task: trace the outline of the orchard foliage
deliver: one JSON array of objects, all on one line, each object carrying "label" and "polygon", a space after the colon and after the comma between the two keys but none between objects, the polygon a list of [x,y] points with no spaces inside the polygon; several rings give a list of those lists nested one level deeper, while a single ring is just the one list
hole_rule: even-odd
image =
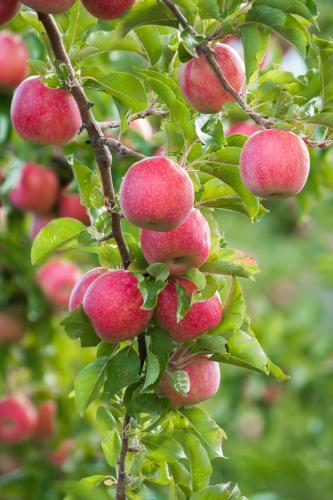
[{"label": "orchard foliage", "polygon": [[[222,211],[231,211],[258,223],[267,212],[262,200],[250,191],[239,166],[247,137],[240,133],[227,134],[230,124],[252,118],[259,128],[276,128],[298,135],[305,159],[300,162],[301,179],[288,195],[301,190],[308,174],[307,146],[310,150],[311,168],[308,184],[298,198],[301,209],[306,212],[333,182],[333,175],[326,156],[333,137],[333,86],[332,79],[333,43],[315,35],[317,8],[315,0],[259,0],[249,1],[181,0],[177,1],[143,0],[125,3],[119,20],[103,10],[103,2],[63,2],[56,17],[56,28],[73,67],[56,57],[45,17],[24,6],[9,27],[23,34],[31,56],[29,62],[31,75],[38,75],[37,98],[28,104],[20,86],[12,108],[13,124],[17,133],[31,143],[46,144],[41,146],[23,143],[13,131],[9,116],[10,96],[1,101],[1,159],[9,167],[1,190],[9,205],[25,161],[49,165],[57,172],[62,190],[71,181],[89,215],[90,222],[79,217],[56,216],[36,235],[31,252],[32,265],[42,266],[57,252],[80,255],[84,267],[99,265],[123,276],[126,271],[136,278],[140,301],[137,317],[130,309],[131,303],[119,294],[117,306],[137,323],[143,314],[146,319],[138,343],[132,339],[113,343],[99,331],[96,320],[105,320],[94,302],[100,296],[106,311],[109,296],[101,294],[90,298],[94,289],[111,274],[102,274],[61,323],[70,339],[79,340],[82,348],[94,347],[94,359],[80,370],[74,382],[74,398],[79,415],[95,410],[97,422],[107,430],[102,447],[110,472],[82,478],[77,491],[99,490],[102,499],[112,494],[124,499],[120,486],[125,485],[127,498],[243,499],[239,489],[229,483],[210,485],[212,462],[223,459],[222,442],[226,434],[202,408],[177,404],[191,394],[193,358],[203,364],[220,362],[222,385],[224,363],[275,377],[279,382],[289,378],[266,354],[252,328],[243,293],[242,278],[253,282],[259,269],[255,260],[244,252],[231,247],[219,221]],[[177,184],[153,203],[158,187],[147,172],[141,183],[127,189],[135,160],[155,156],[157,150],[182,167],[194,192],[194,205],[210,228],[211,242],[209,254],[174,272],[168,261],[170,256],[151,257],[150,227],[131,215],[127,204],[137,198],[140,207],[152,212],[161,200],[159,211],[167,207],[181,211],[173,197]],[[201,109],[217,113],[207,114],[194,110],[195,103],[184,88],[189,63],[204,59],[206,66],[216,41],[227,41],[235,35],[242,40],[246,80],[234,99],[222,99],[220,109]],[[198,336],[181,339],[165,331],[158,314],[152,316],[170,285],[170,276],[175,276],[175,330],[198,307],[214,299],[222,304],[223,314]],[[89,97],[89,108],[99,122],[105,136],[92,139],[91,124],[83,122],[81,129],[73,97],[79,84]],[[292,44],[311,67],[305,75],[295,76],[278,65],[282,44]],[[49,308],[35,283],[30,294],[29,284],[21,283],[28,318],[38,325],[40,312]],[[112,178],[117,193],[113,201],[106,189],[106,175],[93,154],[107,145],[113,151]],[[149,115],[156,131],[150,143],[135,133],[130,122]],[[59,96],[58,103],[50,99],[51,125],[39,121],[46,93]],[[35,276],[24,260],[8,251],[5,257],[6,269],[25,265],[32,282]],[[36,114],[36,135],[44,134],[42,142],[35,138],[20,110]],[[62,99],[70,100],[69,132],[64,139],[62,132],[66,121]],[[169,229],[177,230],[192,208],[191,195],[183,213]],[[5,304],[14,302],[8,279]],[[55,194],[53,211],[62,215]],[[12,207],[11,218],[20,221],[20,216]],[[195,287],[190,292],[184,284],[189,279]],[[41,2],[22,2],[35,9]],[[164,226],[155,241],[168,234]],[[222,84],[215,73],[212,87]],[[178,67],[186,68],[178,83]],[[65,144],[60,152],[49,145]],[[111,319],[120,324],[115,310]],[[180,231],[179,238],[186,238],[186,230]],[[14,137],[15,158],[10,148]],[[137,226],[143,227],[141,242]],[[115,225],[122,215],[121,228]],[[281,156],[289,157],[287,147]],[[77,130],[78,136],[68,143]]]}]

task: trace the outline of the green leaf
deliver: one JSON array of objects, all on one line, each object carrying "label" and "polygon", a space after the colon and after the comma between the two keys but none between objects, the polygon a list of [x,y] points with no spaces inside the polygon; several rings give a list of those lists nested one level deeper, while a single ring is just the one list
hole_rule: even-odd
[{"label": "green leaf", "polygon": [[212,473],[212,468],[208,454],[200,439],[186,429],[182,431],[175,432],[175,436],[182,445],[189,460],[188,463],[192,480],[192,487],[193,491],[200,490],[209,484],[209,480]]},{"label": "green leaf", "polygon": [[97,488],[96,487],[107,479],[108,479],[109,476],[97,475],[93,475],[91,476],[82,478],[82,479],[78,482],[86,488],[91,489]]},{"label": "green leaf", "polygon": [[321,86],[322,108],[325,110],[330,110],[333,105],[333,42],[320,39],[315,36],[313,38],[315,42],[319,49],[320,66],[321,82]]},{"label": "green leaf", "polygon": [[193,283],[194,283],[198,290],[202,290],[205,288],[206,284],[206,278],[205,276],[199,269],[195,268],[191,268],[186,271],[184,276],[188,279]]},{"label": "green leaf", "polygon": [[230,483],[220,484],[209,486],[193,494],[190,498],[190,500],[248,500],[241,493],[237,484],[233,485],[234,484]]},{"label": "green leaf", "polygon": [[222,334],[228,338],[234,332],[239,330],[243,322],[244,317],[245,313],[245,302],[242,289],[238,281],[234,279],[231,284],[230,289],[223,291],[228,294],[223,301],[223,313],[222,322],[214,329],[210,330],[210,335],[217,335]]},{"label": "green leaf", "polygon": [[244,52],[244,57],[246,72],[246,79],[248,83],[253,74],[256,73],[259,67],[262,62],[269,45],[270,39],[270,32],[264,28],[260,29],[256,24],[241,25],[241,36]]},{"label": "green leaf", "polygon": [[114,429],[117,425],[117,421],[109,410],[109,409],[102,406],[101,406],[97,409],[96,416],[97,422],[101,425],[107,430],[109,431]]},{"label": "green leaf", "polygon": [[314,124],[326,127],[333,129],[333,112],[320,112],[322,113],[318,113],[313,116],[306,118],[305,122],[308,123]]},{"label": "green leaf", "polygon": [[119,32],[127,33],[129,31],[140,26],[149,25],[158,25],[176,27],[178,26],[178,22],[171,10],[161,3],[154,0],[146,0],[143,2],[138,2],[132,7],[127,15],[118,24],[118,28]]},{"label": "green leaf", "polygon": [[121,447],[121,439],[117,431],[115,429],[110,432],[102,442],[102,448],[107,462],[110,467],[117,468]]},{"label": "green leaf", "polygon": [[158,382],[160,381],[164,373],[168,363],[169,355],[172,349],[173,345],[172,340],[168,333],[161,329],[156,327],[154,327],[151,331],[149,351],[153,353],[156,357],[159,363],[160,371],[157,381]]},{"label": "green leaf", "polygon": [[182,370],[178,370],[174,371],[169,371],[168,374],[171,384],[174,390],[179,393],[185,395],[189,393],[190,389],[190,380],[187,372]]},{"label": "green leaf", "polygon": [[88,316],[84,312],[82,306],[81,306],[76,309],[68,314],[65,319],[62,320],[60,324],[63,326],[69,338],[74,339],[80,339],[81,343],[81,347],[91,347],[95,346],[100,343],[100,338],[97,336]]},{"label": "green leaf", "polygon": [[33,265],[39,264],[50,256],[54,252],[67,244],[76,238],[81,231],[85,230],[85,225],[81,222],[75,219],[67,218],[58,218],[48,223],[38,234],[33,243],[31,251],[31,260]]},{"label": "green leaf", "polygon": [[160,32],[157,26],[140,26],[135,31],[141,43],[149,58],[152,65],[156,64],[160,58],[162,54],[162,41],[161,37]]},{"label": "green leaf", "polygon": [[186,458],[183,448],[179,442],[172,438],[161,435],[157,436],[152,434],[148,437],[144,437],[141,439],[142,443],[146,446],[147,450],[147,457],[151,460],[158,463],[161,462],[173,463],[181,459]]},{"label": "green leaf", "polygon": [[168,279],[169,275],[169,269],[167,264],[163,263],[152,263],[147,269],[147,273],[151,276],[157,280],[160,280],[164,281]]},{"label": "green leaf", "polygon": [[168,282],[160,280],[156,280],[149,278],[145,278],[141,275],[137,275],[139,282],[139,289],[143,298],[143,304],[141,308],[144,310],[153,310],[156,306],[158,298],[159,293],[164,290]]},{"label": "green leaf", "polygon": [[89,405],[98,395],[104,382],[105,375],[109,357],[107,356],[103,356],[97,358],[79,372],[74,384],[75,398],[76,405],[79,413],[82,417],[85,410]]},{"label": "green leaf", "polygon": [[255,337],[244,332],[240,330],[234,333],[231,338],[228,339],[228,350],[231,356],[233,356],[241,360],[263,372],[268,373],[267,367],[268,361],[267,357],[263,349],[258,341]]},{"label": "green leaf", "polygon": [[219,252],[211,258],[202,266],[201,270],[204,272],[235,276],[251,278],[256,274],[260,272],[258,266],[254,259],[243,252],[238,250],[227,248],[220,248]]},{"label": "green leaf", "polygon": [[120,351],[111,358],[107,367],[107,379],[105,383],[105,391],[108,397],[111,397],[121,389],[137,382],[140,378],[140,360],[138,355],[132,348],[125,348]]},{"label": "green leaf", "polygon": [[178,324],[181,321],[188,311],[191,305],[191,297],[188,293],[187,291],[181,283],[177,280],[175,286],[176,286],[177,300],[177,313],[176,315]]},{"label": "green leaf", "polygon": [[73,164],[73,169],[74,175],[78,185],[81,200],[86,207],[93,208],[102,208],[104,200],[102,196],[98,198],[96,196],[96,189],[100,189],[101,185],[100,179],[96,173],[92,170],[80,162],[75,160]]},{"label": "green leaf", "polygon": [[153,352],[149,351],[148,350],[146,361],[147,367],[146,371],[146,375],[144,385],[142,388],[142,392],[143,392],[148,388],[154,384],[158,380],[160,373],[160,369],[159,362],[157,357]]},{"label": "green leaf", "polygon": [[65,44],[67,51],[71,52],[77,42],[81,42],[86,31],[97,23],[97,19],[88,12],[83,6],[80,2],[76,2],[70,10],[69,13],[69,20],[67,29],[64,38]]}]

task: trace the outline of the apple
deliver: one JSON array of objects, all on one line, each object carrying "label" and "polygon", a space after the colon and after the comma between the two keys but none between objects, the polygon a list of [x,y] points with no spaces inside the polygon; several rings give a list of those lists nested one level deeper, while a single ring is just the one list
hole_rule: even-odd
[{"label": "apple", "polygon": [[11,110],[12,123],[16,131],[21,138],[29,143],[38,144],[45,144],[57,146],[64,145],[73,140],[81,127],[82,122],[79,109],[72,95],[67,90],[60,88],[50,88],[46,86],[38,76],[32,76],[21,83],[14,93]]},{"label": "apple", "polygon": [[34,240],[41,230],[52,220],[54,220],[55,216],[53,215],[42,215],[40,216],[34,215],[31,222],[30,233],[30,237],[33,241]]},{"label": "apple", "polygon": [[41,215],[48,213],[53,207],[56,201],[58,195],[60,183],[58,177],[54,171],[32,163],[26,163],[23,167],[20,173],[20,177],[18,183],[10,193],[9,198],[10,202],[16,207],[22,210],[32,212],[36,214]]},{"label": "apple", "polygon": [[73,439],[64,439],[60,444],[57,449],[53,451],[49,451],[47,454],[47,458],[50,463],[54,466],[57,467],[61,467],[70,457],[70,455],[74,448],[75,443]]},{"label": "apple", "polygon": [[135,0],[80,0],[89,13],[99,19],[108,20],[114,19],[119,17],[126,13],[131,6],[135,3]]},{"label": "apple", "polygon": [[0,34],[0,65],[1,69],[0,76],[0,88],[10,89],[20,84],[28,74],[28,63],[29,55],[27,47],[21,36],[7,31],[2,31]]},{"label": "apple", "polygon": [[226,134],[224,135],[229,136],[235,134],[242,134],[248,136],[250,136],[256,132],[260,130],[255,124],[247,122],[242,121],[242,122],[235,123],[230,126]]},{"label": "apple", "polygon": [[48,400],[41,403],[37,409],[37,421],[35,433],[35,437],[40,440],[47,440],[51,439],[54,435],[55,431],[55,421],[57,406],[55,402],[51,400]]},{"label": "apple", "polygon": [[141,160],[130,167],[123,179],[120,189],[120,204],[123,215],[133,224],[139,227],[156,231],[168,231],[177,227],[184,221],[193,206],[194,198],[194,189],[188,173],[181,167],[166,157],[156,156]]},{"label": "apple", "polygon": [[264,199],[270,199],[285,198],[294,196],[300,192],[305,184],[309,173],[310,165],[310,159],[308,149],[302,140],[296,135],[289,131],[269,129],[256,132],[246,142],[243,148],[240,159],[240,174],[243,182],[250,192]]},{"label": "apple", "polygon": [[105,268],[99,267],[91,270],[83,275],[74,287],[71,293],[69,301],[69,311],[73,311],[81,305],[82,305],[83,299],[86,292],[91,283],[97,279],[100,276],[109,270]]},{"label": "apple", "polygon": [[17,0],[0,0],[0,25],[4,24],[6,23],[16,15],[19,10],[21,5],[19,1]]},{"label": "apple", "polygon": [[145,230],[141,230],[141,247],[146,260],[150,263],[159,262],[164,262],[169,266],[170,275],[175,276],[180,276],[188,269],[192,267],[200,267],[207,259],[209,255],[211,247],[211,240],[210,229],[207,221],[198,209],[192,209],[190,213],[183,223],[176,229],[166,232],[160,232]]},{"label": "apple", "polygon": [[143,303],[143,299],[138,286],[138,279],[129,270],[119,270],[111,270],[103,274],[92,282],[85,293],[83,300],[83,309],[92,322],[98,336],[105,342],[119,342],[130,339],[140,334],[148,325],[154,311],[148,311],[141,309]]},{"label": "apple", "polygon": [[60,217],[67,217],[74,218],[82,222],[87,225],[90,225],[90,219],[86,208],[81,203],[79,194],[66,191],[62,191],[60,195],[58,202],[58,213]]},{"label": "apple", "polygon": [[222,306],[219,294],[215,293],[210,299],[194,303],[181,321],[177,322],[177,299],[176,284],[177,282],[184,287],[190,297],[197,288],[190,280],[183,278],[179,278],[176,280],[172,279],[168,283],[166,287],[159,295],[155,314],[156,322],[160,327],[168,332],[172,338],[179,342],[187,342],[199,336],[209,330],[215,327],[221,322],[222,316]]},{"label": "apple", "polygon": [[[181,64],[179,70],[179,80],[181,89],[185,97],[192,107],[203,113],[216,113],[220,111],[225,103],[235,101],[229,92],[225,89],[212,68],[205,58],[201,53],[198,58],[194,58],[185,63]],[[220,68],[230,85],[239,93],[242,89],[244,84],[245,74],[245,69],[243,61],[237,52],[226,44],[218,43],[215,48],[216,59]]]},{"label": "apple", "polygon": [[0,311],[0,346],[9,345],[13,344],[19,341],[24,336],[25,330],[25,325],[23,321],[19,315],[13,310],[6,310]]},{"label": "apple", "polygon": [[[162,396],[166,397],[170,400],[172,407],[192,406],[215,395],[219,387],[220,381],[220,371],[218,362],[210,361],[206,356],[198,355],[194,355],[182,364],[176,363],[175,367],[171,362],[158,387],[157,392]],[[190,384],[190,388],[188,394],[183,394],[176,391],[172,385],[170,375],[177,371],[183,371],[187,373]]]},{"label": "apple", "polygon": [[24,395],[14,395],[10,396],[4,396],[0,401],[0,442],[9,444],[12,443],[18,443],[29,439],[33,434],[35,430],[37,422],[37,413],[31,402]]},{"label": "apple", "polygon": [[153,130],[151,125],[148,119],[146,118],[139,118],[141,119],[137,119],[130,122],[130,128],[132,129],[141,136],[144,140],[148,142],[152,140],[153,136]]},{"label": "apple", "polygon": [[23,4],[28,6],[36,11],[47,14],[56,14],[64,12],[69,9],[73,6],[76,0],[22,0]]},{"label": "apple", "polygon": [[43,265],[37,272],[37,281],[43,292],[50,302],[57,306],[67,306],[73,288],[81,276],[81,270],[72,262],[64,259],[54,258]]}]

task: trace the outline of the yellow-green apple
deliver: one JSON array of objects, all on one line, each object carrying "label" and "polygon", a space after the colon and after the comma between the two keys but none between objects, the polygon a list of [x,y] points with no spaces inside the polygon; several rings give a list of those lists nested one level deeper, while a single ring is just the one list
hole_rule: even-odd
[{"label": "yellow-green apple", "polygon": [[43,292],[50,302],[57,306],[62,306],[60,307],[68,306],[68,302],[73,288],[81,276],[81,272],[77,265],[70,261],[64,259],[54,258],[43,265],[37,272],[37,281]]},{"label": "yellow-green apple", "polygon": [[30,401],[23,395],[10,395],[3,397],[0,401],[0,442],[7,443],[18,443],[29,439],[33,434],[35,430],[37,422],[37,414],[36,410]]},{"label": "yellow-green apple", "polygon": [[64,12],[74,5],[75,0],[22,0],[22,3],[39,12],[50,14],[56,14]]},{"label": "yellow-green apple", "polygon": [[0,88],[9,89],[16,87],[18,85],[24,80],[28,73],[28,62],[29,55],[27,47],[21,36],[7,31],[0,32],[0,65],[1,69],[0,74]]},{"label": "yellow-green apple", "polygon": [[84,296],[90,284],[103,274],[109,270],[105,268],[99,267],[91,270],[84,274],[76,284],[73,289],[69,301],[69,310],[72,311],[79,307],[82,304]]},{"label": "yellow-green apple", "polygon": [[94,16],[99,19],[109,20],[117,18],[121,16],[128,11],[128,10],[135,2],[135,0],[81,0],[85,8]]}]

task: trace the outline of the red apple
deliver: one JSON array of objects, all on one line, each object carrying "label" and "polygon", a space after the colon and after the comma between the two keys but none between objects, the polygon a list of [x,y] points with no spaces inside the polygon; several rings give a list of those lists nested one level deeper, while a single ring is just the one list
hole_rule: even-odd
[{"label": "red apple", "polygon": [[[213,69],[206,60],[202,53],[198,58],[194,58],[187,62],[180,65],[179,74],[179,80],[182,91],[185,97],[192,106],[199,111],[205,113],[218,113],[226,102],[234,101],[234,99],[228,91],[226,91]],[[232,87],[238,92],[243,88],[245,75],[245,70],[243,61],[236,51],[227,45],[219,43],[215,47],[216,58],[219,66],[225,77]]]},{"label": "red apple", "polygon": [[24,323],[19,315],[13,310],[8,311],[4,310],[5,311],[0,311],[0,346],[13,344],[19,341],[24,335],[25,331],[25,327]]},{"label": "red apple", "polygon": [[159,231],[168,231],[177,227],[184,221],[193,206],[194,196],[193,186],[190,178],[186,171],[177,164],[165,157],[157,156],[144,159],[134,164],[127,172],[122,182],[120,190],[120,205],[123,214],[131,223],[139,227]]},{"label": "red apple", "polygon": [[141,308],[143,304],[143,299],[138,287],[138,280],[131,272],[124,270],[111,270],[94,280],[85,293],[83,301],[83,307],[85,312],[91,320],[98,336],[105,342],[119,342],[130,339],[140,334],[148,325],[153,313],[152,311],[146,311]]},{"label": "red apple", "polygon": [[23,166],[18,183],[11,192],[9,196],[10,202],[19,209],[32,212],[39,215],[49,212],[53,207],[57,199],[59,188],[59,180],[55,172],[51,170],[32,163],[28,163]]},{"label": "red apple", "polygon": [[5,443],[18,443],[26,440],[30,438],[34,432],[37,422],[37,413],[31,402],[23,395],[14,395],[12,396],[5,396],[0,401],[0,442]]},{"label": "red apple", "polygon": [[230,126],[226,134],[224,135],[229,136],[235,134],[242,134],[248,136],[250,136],[256,132],[260,130],[259,129],[255,124],[247,122],[239,122]]},{"label": "red apple", "polygon": [[65,89],[56,89],[47,87],[38,76],[33,76],[23,81],[16,90],[13,98],[11,112],[13,126],[21,138],[26,141],[35,144],[63,145],[74,139],[81,126],[82,122],[79,109],[72,95]]},{"label": "red apple", "polygon": [[27,75],[28,71],[28,62],[29,55],[27,47],[21,36],[7,31],[0,32],[0,65],[1,69],[0,74],[0,87],[6,89],[15,87],[21,83]]},{"label": "red apple", "polygon": [[46,440],[50,439],[54,436],[55,430],[55,421],[57,406],[55,402],[51,400],[48,400],[41,403],[37,410],[37,421],[35,433],[35,437],[40,440]]},{"label": "red apple", "polygon": [[43,265],[37,272],[37,282],[50,302],[58,306],[67,306],[73,288],[81,276],[81,271],[73,262],[66,260],[55,258]]},{"label": "red apple", "polygon": [[217,292],[210,299],[200,302],[194,303],[181,321],[177,323],[177,301],[176,282],[179,282],[186,290],[191,297],[197,288],[192,282],[184,278],[180,278],[176,280],[170,280],[164,290],[159,294],[157,306],[155,315],[157,324],[171,335],[172,338],[179,342],[187,342],[199,336],[209,330],[215,327],[221,322],[222,316],[222,306],[220,297]]},{"label": "red apple", "polygon": [[169,266],[170,275],[175,276],[182,275],[188,269],[192,267],[200,267],[207,259],[209,255],[211,247],[211,242],[210,229],[207,221],[198,209],[192,209],[190,213],[183,223],[176,229],[166,232],[159,232],[146,230],[142,230],[141,235],[141,248],[146,259],[149,263],[160,262],[164,262]]},{"label": "red apple", "polygon": [[309,173],[310,163],[309,153],[305,144],[298,136],[288,131],[271,129],[257,132],[250,137],[245,144],[242,151],[240,161],[240,172],[242,180],[246,187],[254,194],[265,199],[270,199],[283,198],[294,196],[300,192],[305,184]]},{"label": "red apple", "polygon": [[69,9],[75,4],[75,0],[22,0],[22,3],[39,12],[50,14],[56,14],[64,12]]},{"label": "red apple", "polygon": [[32,240],[34,240],[41,230],[52,220],[56,217],[52,215],[38,216],[35,215],[32,220],[30,230],[30,236]]},{"label": "red apple", "polygon": [[130,123],[130,127],[137,133],[146,141],[148,142],[152,140],[153,136],[153,130],[151,125],[148,119],[144,118],[145,119],[138,119],[131,122]]},{"label": "red apple", "polygon": [[60,195],[58,203],[58,213],[60,217],[67,217],[74,218],[82,222],[87,225],[91,224],[90,223],[90,219],[86,208],[81,203],[79,194],[63,191]]},{"label": "red apple", "polygon": [[84,6],[91,14],[99,19],[109,20],[117,18],[123,15],[135,2],[135,0],[81,0]]},{"label": "red apple", "polygon": [[84,296],[90,284],[94,281],[100,276],[109,270],[105,268],[99,267],[94,269],[93,269],[83,275],[73,288],[69,301],[69,310],[71,311],[77,308],[82,304]]},{"label": "red apple", "polygon": [[8,21],[16,15],[19,10],[21,5],[19,1],[17,0],[0,0],[0,25],[7,23]]},{"label": "red apple", "polygon": [[[209,360],[206,356],[194,355],[183,364],[174,366],[170,364],[158,388],[158,393],[163,396],[169,399],[173,407],[192,406],[215,395],[219,387],[220,381],[220,371],[218,363]],[[188,394],[183,394],[176,391],[173,387],[171,383],[169,372],[173,373],[180,370],[186,372],[188,376],[190,384],[190,388]]]},{"label": "red apple", "polygon": [[51,451],[47,453],[47,458],[50,463],[54,466],[57,467],[61,467],[70,457],[70,455],[74,448],[75,443],[73,439],[66,439],[64,440],[63,440],[55,451]]}]

